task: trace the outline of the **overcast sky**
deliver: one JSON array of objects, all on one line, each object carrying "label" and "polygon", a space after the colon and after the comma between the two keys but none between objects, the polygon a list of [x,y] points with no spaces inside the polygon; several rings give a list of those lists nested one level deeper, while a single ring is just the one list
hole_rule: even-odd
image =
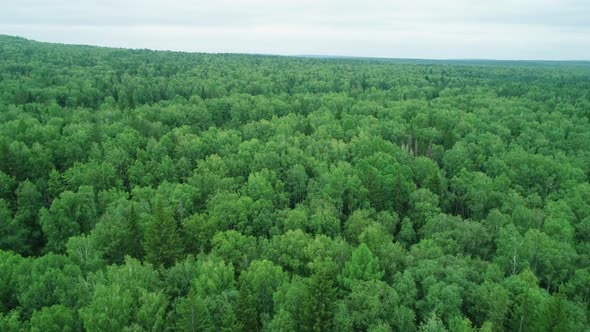
[{"label": "overcast sky", "polygon": [[137,1],[115,0],[0,0],[0,34],[16,35],[42,41],[122,47],[207,52],[228,52],[297,55],[305,54],[437,59],[460,58],[509,59],[590,59],[590,0],[359,0],[355,1],[343,0],[233,0],[169,0],[163,1],[149,0]]}]

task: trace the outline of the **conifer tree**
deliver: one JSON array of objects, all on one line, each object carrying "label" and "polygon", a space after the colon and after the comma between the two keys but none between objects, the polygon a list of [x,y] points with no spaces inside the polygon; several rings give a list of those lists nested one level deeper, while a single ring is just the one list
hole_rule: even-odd
[{"label": "conifer tree", "polygon": [[329,331],[333,330],[334,305],[336,298],[336,290],[330,277],[327,273],[320,271],[311,276],[308,286],[309,303],[304,307],[304,314],[306,325],[305,331]]},{"label": "conifer tree", "polygon": [[210,313],[204,300],[197,295],[189,295],[189,297],[182,300],[178,306],[178,316],[176,327],[179,331],[189,331],[193,332],[202,331],[215,331],[215,330]]},{"label": "conifer tree", "polygon": [[257,318],[256,304],[255,300],[253,296],[249,294],[245,290],[241,290],[239,294],[237,305],[238,317],[242,325],[244,331],[258,331],[259,329]]},{"label": "conifer tree", "polygon": [[342,276],[342,283],[349,289],[354,281],[359,281],[380,280],[383,276],[383,271],[379,270],[379,264],[378,259],[364,243],[361,243],[357,249],[352,254],[351,260],[346,263]]},{"label": "conifer tree", "polygon": [[169,267],[175,263],[182,253],[181,239],[178,231],[176,222],[171,214],[163,205],[162,200],[157,199],[153,211],[153,218],[148,227],[145,235],[144,246],[145,257],[147,261],[155,265]]},{"label": "conifer tree", "polygon": [[142,239],[142,233],[139,224],[139,216],[135,208],[135,204],[132,202],[129,214],[127,220],[127,227],[129,238],[127,252],[129,255],[137,259],[141,259],[143,255],[143,249],[141,245]]},{"label": "conifer tree", "polygon": [[407,247],[415,243],[416,235],[416,233],[413,227],[413,222],[412,224],[411,220],[407,217],[402,220],[402,221],[399,233],[397,238],[401,243]]},{"label": "conifer tree", "polygon": [[565,296],[563,292],[562,288],[560,288],[559,292],[553,294],[547,306],[545,316],[544,314],[545,323],[545,327],[547,331],[564,332],[573,330],[569,321],[567,310],[567,304]]}]

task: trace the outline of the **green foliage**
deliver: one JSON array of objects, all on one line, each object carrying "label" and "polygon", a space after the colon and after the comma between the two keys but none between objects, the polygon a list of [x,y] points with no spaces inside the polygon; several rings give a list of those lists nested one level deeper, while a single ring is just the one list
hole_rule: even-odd
[{"label": "green foliage", "polygon": [[274,305],[273,294],[281,285],[287,281],[287,276],[280,267],[276,266],[267,260],[257,260],[252,262],[249,268],[240,275],[239,282],[240,295],[238,305],[238,317],[245,323],[244,328],[248,330],[251,329],[259,330],[268,319],[273,312]]},{"label": "green foliage", "polygon": [[237,294],[234,278],[234,271],[231,266],[219,261],[206,261],[197,264],[195,273],[188,296],[180,301],[177,307],[177,328],[184,331],[214,331],[218,330],[225,331],[235,331],[239,326],[235,311],[235,306]]},{"label": "green foliage", "polygon": [[423,332],[444,332],[448,331],[441,320],[436,314],[435,312],[432,312],[426,321],[423,322],[419,327],[418,331]]},{"label": "green foliage", "polygon": [[4,272],[0,274],[0,313],[8,312],[17,307],[19,303],[17,297],[17,288],[19,277],[18,273],[21,265],[24,259],[19,255],[4,251],[0,251],[0,269]]},{"label": "green foliage", "polygon": [[395,311],[398,305],[399,297],[395,290],[386,284],[375,279],[370,281],[359,281],[353,285],[350,294],[338,303],[338,308],[335,317],[336,330],[340,331],[345,330],[368,330],[377,325],[391,327],[397,324],[394,323]]},{"label": "green foliage", "polygon": [[61,305],[53,305],[55,306],[45,307],[40,310],[34,312],[30,320],[30,326],[31,332],[40,332],[44,331],[51,332],[56,332],[65,331],[71,332],[79,330],[78,324],[73,310],[67,308]]},{"label": "green foliage", "polygon": [[99,285],[95,288],[91,305],[80,310],[80,315],[84,323],[85,329],[89,331],[118,330],[123,330],[127,325],[131,319],[133,300],[131,292],[122,288],[119,284],[115,284],[111,286]]},{"label": "green foliage", "polygon": [[76,237],[70,237],[66,246],[67,256],[85,272],[98,270],[105,264],[101,257],[103,253],[96,246],[88,236],[78,236]]},{"label": "green foliage", "polygon": [[67,239],[72,236],[88,233],[93,229],[96,222],[96,216],[95,195],[92,187],[82,186],[76,193],[69,191],[65,191],[61,193],[59,198],[53,201],[49,210],[43,208],[40,212],[40,222],[44,234],[47,239],[46,251],[51,251],[62,254],[65,250]]},{"label": "green foliage", "polygon": [[144,248],[146,255],[146,261],[159,266],[169,267],[173,265],[180,256],[183,250],[180,235],[177,227],[177,223],[168,209],[164,207],[161,200],[157,198],[153,210],[153,217],[145,233]]},{"label": "green foliage", "polygon": [[383,272],[379,268],[379,259],[375,257],[365,243],[361,243],[358,248],[353,251],[351,260],[346,263],[342,275],[342,283],[347,287],[351,288],[355,282],[360,281],[380,280],[383,276]]},{"label": "green foliage", "polygon": [[215,331],[214,326],[211,318],[211,314],[207,308],[205,300],[199,297],[189,300],[185,300],[178,305],[178,308],[177,329],[184,331],[189,331],[193,332],[200,331]]},{"label": "green foliage", "polygon": [[199,54],[59,45],[0,35],[0,331],[168,331],[584,331],[589,329],[590,267],[590,66],[583,62],[515,62],[366,59],[320,59],[231,54]]},{"label": "green foliage", "polygon": [[88,275],[87,279],[95,285],[92,291],[93,296],[88,305],[81,309],[80,314],[86,330],[120,330],[125,329],[138,330],[162,330],[167,326],[165,317],[169,303],[168,297],[161,290],[160,279],[156,271],[148,264],[143,265],[139,262],[131,258],[127,258],[124,264],[118,266],[114,265],[107,267],[106,271],[100,271]]},{"label": "green foliage", "polygon": [[27,242],[23,247],[29,249],[24,253],[37,253],[42,249],[43,241],[41,228],[39,224],[38,211],[43,205],[43,198],[36,185],[26,179],[25,181],[20,183],[19,187],[15,191],[18,209],[15,213],[14,218],[15,223],[19,224],[22,230],[27,232],[26,236]]},{"label": "green foliage", "polygon": [[0,330],[10,332],[19,332],[24,330],[26,325],[21,321],[19,315],[16,311],[12,311],[12,312],[6,315],[0,313]]},{"label": "green foliage", "polygon": [[22,251],[25,253],[29,251],[27,247],[27,229],[22,227],[12,216],[12,214],[7,202],[3,199],[0,199],[0,248],[5,250]]},{"label": "green foliage", "polygon": [[307,286],[307,291],[308,297],[307,301],[308,305],[303,308],[303,326],[305,326],[307,331],[331,331],[333,327],[334,306],[336,298],[336,288],[330,276],[324,271],[320,270],[312,275]]},{"label": "green foliage", "polygon": [[256,238],[251,236],[245,236],[238,232],[230,229],[229,231],[217,233],[211,240],[212,249],[211,250],[211,255],[218,257],[232,264],[235,271],[239,273],[247,268],[254,259],[258,257],[257,250]]},{"label": "green foliage", "polygon": [[78,308],[88,300],[88,294],[84,286],[80,281],[82,274],[80,267],[66,257],[51,253],[32,260],[23,261],[13,272],[13,276],[16,280],[17,299],[24,312],[27,317],[35,310],[40,310],[44,307],[60,304],[69,308]]}]

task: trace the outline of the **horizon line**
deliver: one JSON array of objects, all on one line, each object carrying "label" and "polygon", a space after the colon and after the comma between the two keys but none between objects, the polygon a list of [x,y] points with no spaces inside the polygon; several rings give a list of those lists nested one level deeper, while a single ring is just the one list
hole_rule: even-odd
[{"label": "horizon line", "polygon": [[485,61],[494,62],[537,62],[560,63],[590,63],[590,59],[546,59],[540,58],[516,59],[480,58],[430,58],[381,56],[370,56],[338,54],[291,54],[269,53],[245,52],[238,52],[222,51],[216,52],[198,51],[194,51],[174,49],[134,47],[110,46],[91,44],[85,44],[50,41],[44,41],[22,36],[0,33],[0,37],[7,37],[26,40],[32,42],[68,46],[77,46],[124,50],[145,50],[155,52],[166,52],[192,54],[229,55],[271,56],[314,59],[335,60],[341,59],[360,60],[391,60],[414,61],[429,61],[442,62],[446,61],[467,62]]}]

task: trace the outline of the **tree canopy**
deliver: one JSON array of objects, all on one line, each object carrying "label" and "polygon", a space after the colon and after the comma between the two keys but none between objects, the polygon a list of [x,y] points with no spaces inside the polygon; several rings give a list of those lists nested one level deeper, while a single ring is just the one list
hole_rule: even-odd
[{"label": "tree canopy", "polygon": [[231,54],[204,54],[59,45],[0,35],[0,331],[582,331],[590,329],[590,64],[586,62],[453,61],[287,57]]}]

